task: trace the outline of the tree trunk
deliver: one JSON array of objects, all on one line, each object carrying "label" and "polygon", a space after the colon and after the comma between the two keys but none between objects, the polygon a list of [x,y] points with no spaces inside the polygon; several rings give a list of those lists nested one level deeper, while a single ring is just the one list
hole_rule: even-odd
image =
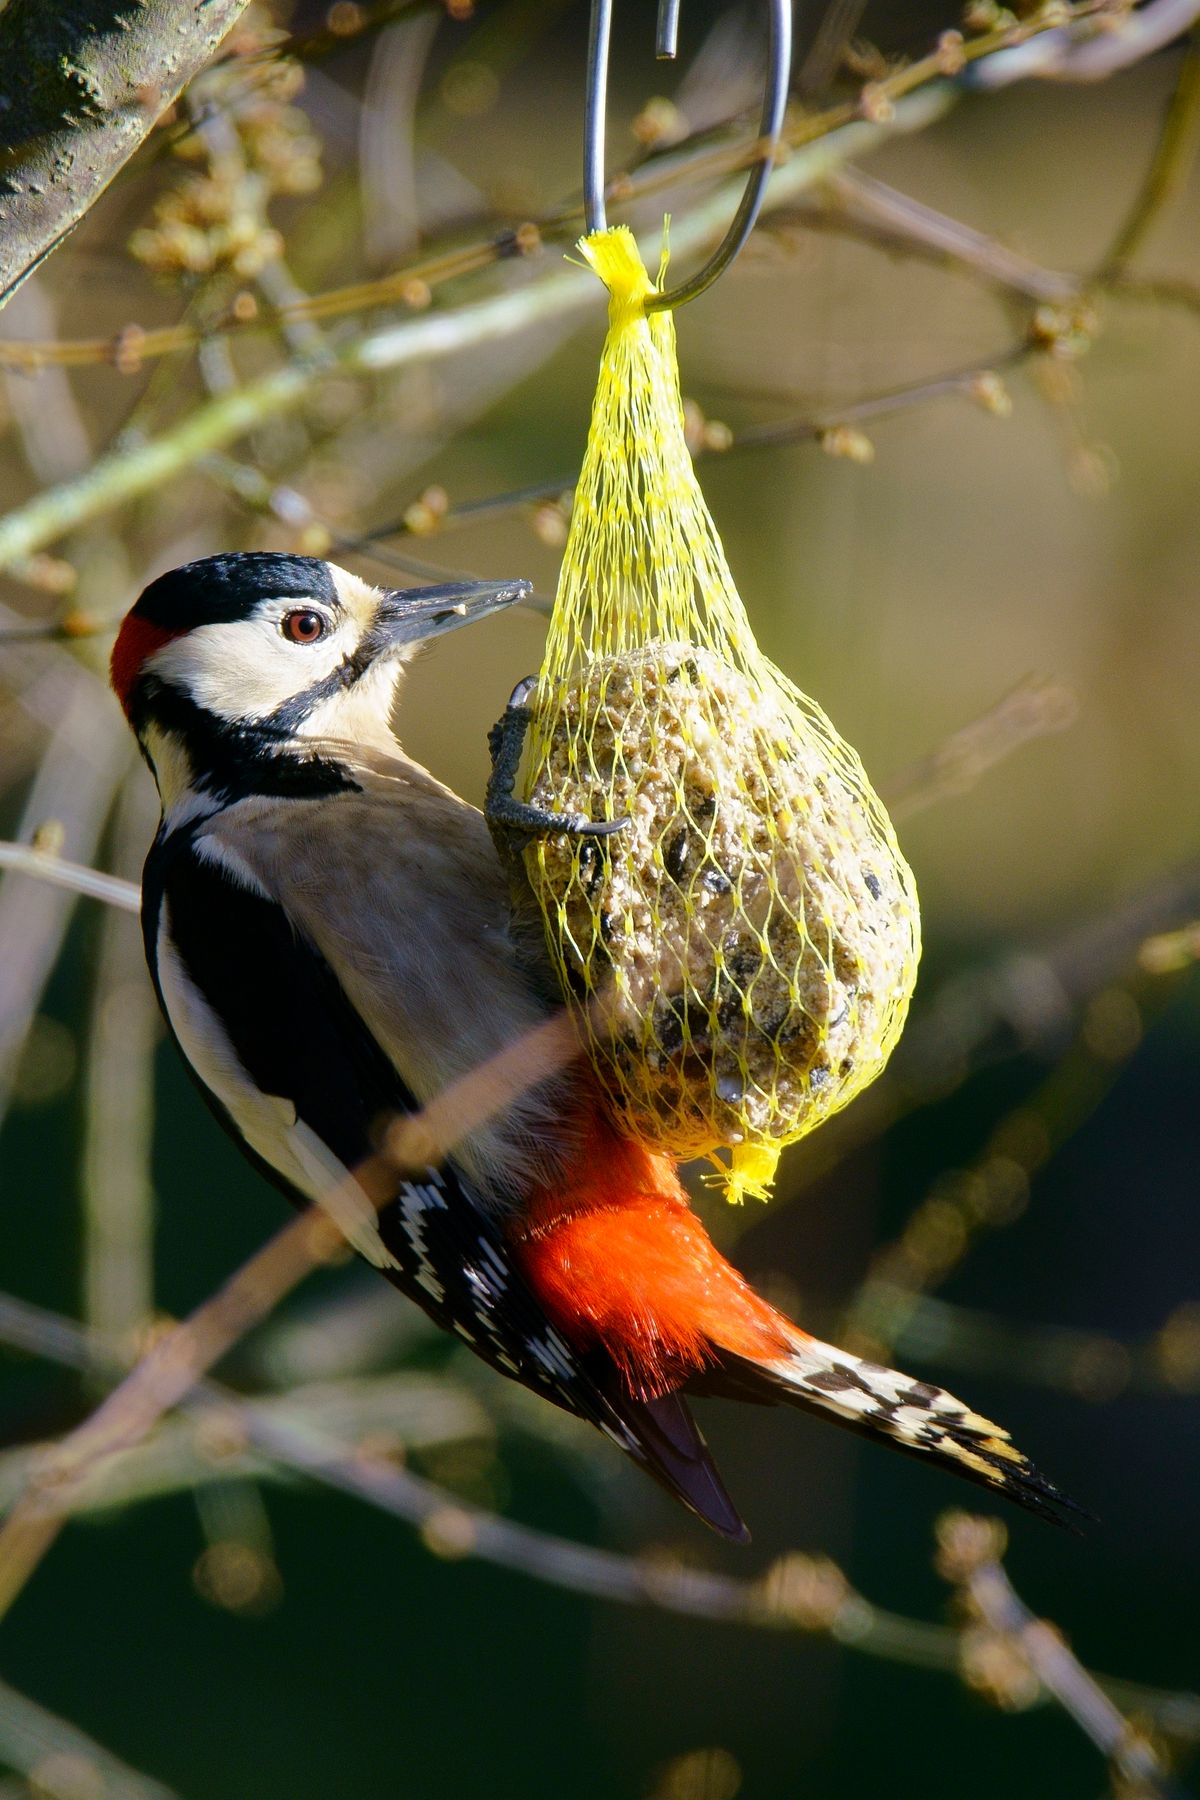
[{"label": "tree trunk", "polygon": [[82,218],[233,25],[248,0],[57,0],[12,0],[0,9],[0,306]]}]

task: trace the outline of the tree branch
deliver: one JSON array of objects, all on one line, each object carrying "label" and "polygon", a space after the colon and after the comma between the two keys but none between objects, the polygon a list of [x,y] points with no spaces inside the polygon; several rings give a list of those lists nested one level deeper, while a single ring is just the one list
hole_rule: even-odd
[{"label": "tree branch", "polygon": [[135,883],[59,858],[28,844],[0,842],[0,868],[35,877],[79,894],[134,913],[140,911],[140,889]]},{"label": "tree branch", "polygon": [[60,1717],[0,1680],[0,1762],[30,1779],[38,1795],[101,1794],[108,1800],[177,1800],[176,1792],[151,1777],[134,1770],[68,1720]]},{"label": "tree branch", "polygon": [[[1129,1791],[1163,1800],[1185,1800],[1153,1746],[1134,1727],[1075,1656],[1057,1628],[1033,1614],[1014,1589],[1000,1560],[1006,1535],[997,1522],[952,1511],[939,1521],[939,1573],[959,1587],[968,1607],[992,1641],[975,1645],[974,1683],[1004,1707],[1019,1710],[1026,1703],[1022,1677],[1031,1675],[1038,1688],[1055,1700],[1110,1763]],[[994,1656],[996,1646],[1008,1653],[1008,1660]],[[968,1643],[968,1680],[972,1676]]]},{"label": "tree branch", "polygon": [[[449,1560],[474,1558],[570,1593],[741,1627],[824,1634],[848,1649],[888,1661],[950,1673],[962,1668],[962,1638],[957,1629],[881,1609],[855,1590],[829,1558],[787,1552],[758,1577],[734,1576],[666,1561],[660,1556],[636,1556],[564,1539],[461,1501],[446,1489],[345,1439],[302,1402],[306,1389],[264,1399],[237,1395],[209,1380],[200,1378],[179,1401],[184,1412],[240,1433],[246,1448],[418,1528],[427,1549]],[[125,1365],[105,1339],[62,1316],[0,1293],[0,1342],[65,1365],[119,1373]],[[1165,1734],[1186,1744],[1200,1739],[1200,1701],[1194,1693],[1158,1689],[1106,1675],[1094,1677],[1110,1702],[1150,1717]],[[130,1461],[128,1446],[119,1456],[118,1468]],[[89,1500],[76,1492],[72,1507]]]},{"label": "tree branch", "polygon": [[0,306],[78,223],[147,136],[155,122],[212,54],[243,10],[248,0],[75,0],[48,7],[43,0],[12,0],[0,17],[0,135]]},{"label": "tree branch", "polygon": [[1200,37],[1194,28],[1151,162],[1133,206],[1111,246],[1097,279],[1112,281],[1119,277],[1139,251],[1164,207],[1182,189],[1200,141]]},{"label": "tree branch", "polygon": [[[269,419],[290,413],[304,401],[324,375],[336,372],[371,375],[415,363],[434,364],[476,345],[495,342],[600,302],[596,279],[584,269],[546,267],[522,284],[474,303],[384,326],[344,342],[326,358],[285,363],[254,381],[208,401],[158,437],[103,457],[81,476],[48,489],[0,521],[0,568],[7,568],[76,527],[175,478],[204,457],[233,443]],[[850,156],[863,154],[896,134],[923,129],[952,105],[956,93],[950,83],[933,83],[898,104],[885,124],[855,119],[793,153],[773,179],[766,205],[785,201],[826,176]],[[672,247],[676,255],[697,251],[722,229],[728,214],[728,192],[723,186],[672,227]]]}]

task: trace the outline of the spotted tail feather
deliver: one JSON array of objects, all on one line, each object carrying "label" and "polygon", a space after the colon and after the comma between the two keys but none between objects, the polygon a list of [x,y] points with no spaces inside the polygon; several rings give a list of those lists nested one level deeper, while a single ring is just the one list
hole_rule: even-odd
[{"label": "spotted tail feather", "polygon": [[1051,1484],[1014,1445],[1006,1431],[938,1386],[906,1376],[794,1331],[788,1354],[768,1360],[724,1359],[723,1372],[748,1397],[773,1398],[835,1419],[848,1428],[888,1442],[906,1453],[929,1458],[967,1479],[1001,1494],[1028,1510],[1065,1525],[1087,1514]]}]

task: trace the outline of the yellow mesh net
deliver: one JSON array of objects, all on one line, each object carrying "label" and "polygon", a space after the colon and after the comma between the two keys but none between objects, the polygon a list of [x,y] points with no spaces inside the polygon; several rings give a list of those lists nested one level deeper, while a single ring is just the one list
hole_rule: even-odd
[{"label": "yellow mesh net", "polygon": [[524,856],[564,995],[576,1014],[593,1064],[632,1135],[683,1158],[707,1156],[723,1169],[729,1198],[766,1194],[781,1149],[845,1104],[880,1071],[901,1030],[915,978],[920,934],[914,881],[858,758],[822,713],[759,652],[686,448],[671,314],[643,310],[652,285],[627,227],[586,236],[579,249],[610,290],[609,328],[534,709],[527,797],[535,806],[630,822],[608,838],[557,835],[531,840]]}]

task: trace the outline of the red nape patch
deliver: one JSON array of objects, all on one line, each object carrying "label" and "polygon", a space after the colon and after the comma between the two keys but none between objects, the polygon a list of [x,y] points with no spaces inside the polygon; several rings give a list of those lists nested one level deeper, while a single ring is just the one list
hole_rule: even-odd
[{"label": "red nape patch", "polygon": [[578,1177],[556,1191],[544,1190],[513,1232],[515,1252],[543,1307],[565,1336],[581,1351],[601,1343],[619,1366],[633,1394],[647,1400],[674,1390],[722,1349],[750,1358],[778,1357],[794,1344],[796,1328],[764,1300],[720,1254],[689,1205],[672,1160],[619,1137],[598,1123],[576,1165]]},{"label": "red nape patch", "polygon": [[145,661],[156,651],[182,632],[150,622],[131,612],[123,621],[113,648],[110,664],[111,682],[124,711],[129,717],[132,692]]}]

